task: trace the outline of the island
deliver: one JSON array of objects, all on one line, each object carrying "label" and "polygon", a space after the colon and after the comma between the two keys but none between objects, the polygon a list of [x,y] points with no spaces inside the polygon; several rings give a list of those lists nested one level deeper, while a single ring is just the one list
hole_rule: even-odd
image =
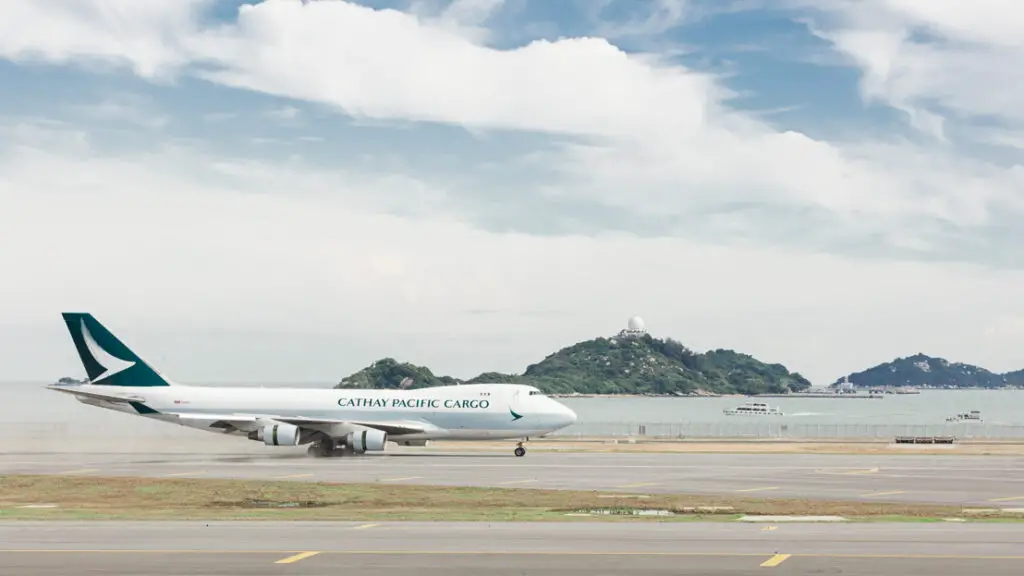
[{"label": "island", "polygon": [[734,350],[718,349],[697,354],[676,340],[655,338],[645,331],[639,318],[633,318],[626,329],[611,337],[599,337],[565,347],[530,365],[520,374],[486,372],[467,380],[435,374],[428,368],[385,357],[340,381],[334,388],[360,388],[411,389],[434,386],[477,383],[517,383],[533,385],[548,394],[557,396],[598,395],[687,396],[785,394],[806,390],[812,385],[806,378],[778,363],[769,364]]},{"label": "island", "polygon": [[894,389],[989,389],[1016,388],[1024,384],[1024,369],[1000,374],[976,365],[950,361],[944,358],[918,353],[910,356],[898,358],[840,378],[830,385],[833,388],[864,388],[881,390]]}]

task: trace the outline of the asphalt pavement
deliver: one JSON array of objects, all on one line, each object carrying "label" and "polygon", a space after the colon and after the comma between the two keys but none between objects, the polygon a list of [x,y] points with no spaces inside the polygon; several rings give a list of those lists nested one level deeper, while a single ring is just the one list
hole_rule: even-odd
[{"label": "asphalt pavement", "polygon": [[697,523],[632,524],[610,523],[411,523],[275,522],[0,522],[0,566],[2,573],[32,576],[95,572],[110,575],[165,576],[195,573],[210,575],[264,575],[275,574],[391,576],[414,574],[431,576],[530,575],[674,575],[833,574],[871,576],[883,574],[950,576],[974,573],[995,576],[1017,576],[1024,561],[1024,524],[782,524],[778,525]]}]

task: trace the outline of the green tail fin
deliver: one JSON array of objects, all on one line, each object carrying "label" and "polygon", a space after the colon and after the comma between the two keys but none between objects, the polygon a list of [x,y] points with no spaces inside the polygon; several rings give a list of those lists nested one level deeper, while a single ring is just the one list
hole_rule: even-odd
[{"label": "green tail fin", "polygon": [[63,317],[87,374],[91,384],[113,386],[141,387],[169,386],[171,384],[135,354],[89,313],[62,313]]}]

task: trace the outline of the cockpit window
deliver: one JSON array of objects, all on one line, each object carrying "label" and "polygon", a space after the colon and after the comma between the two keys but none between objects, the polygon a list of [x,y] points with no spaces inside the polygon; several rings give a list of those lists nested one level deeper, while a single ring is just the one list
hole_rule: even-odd
[{"label": "cockpit window", "polygon": [[539,395],[543,396],[544,395],[541,391],[535,390],[531,390],[530,392],[529,390],[529,395]]}]

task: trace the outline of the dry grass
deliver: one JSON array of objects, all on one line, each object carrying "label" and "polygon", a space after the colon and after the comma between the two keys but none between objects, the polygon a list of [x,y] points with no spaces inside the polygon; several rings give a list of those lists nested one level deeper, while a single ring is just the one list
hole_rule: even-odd
[{"label": "dry grass", "polygon": [[[645,498],[633,496],[607,498],[599,492],[583,491],[365,484],[343,484],[254,480],[47,476],[0,476],[0,519],[28,518],[163,519],[317,519],[352,520],[580,520],[564,515],[568,512],[584,509],[630,508],[667,509],[705,519],[746,514],[829,515],[863,518],[931,518],[961,516],[960,507],[908,504],[780,499],[764,499],[652,494]],[[694,512],[695,507],[732,507],[732,509],[708,513]],[[56,508],[36,509],[20,507],[29,504],[55,504]],[[627,517],[641,521],[651,517]]]}]

